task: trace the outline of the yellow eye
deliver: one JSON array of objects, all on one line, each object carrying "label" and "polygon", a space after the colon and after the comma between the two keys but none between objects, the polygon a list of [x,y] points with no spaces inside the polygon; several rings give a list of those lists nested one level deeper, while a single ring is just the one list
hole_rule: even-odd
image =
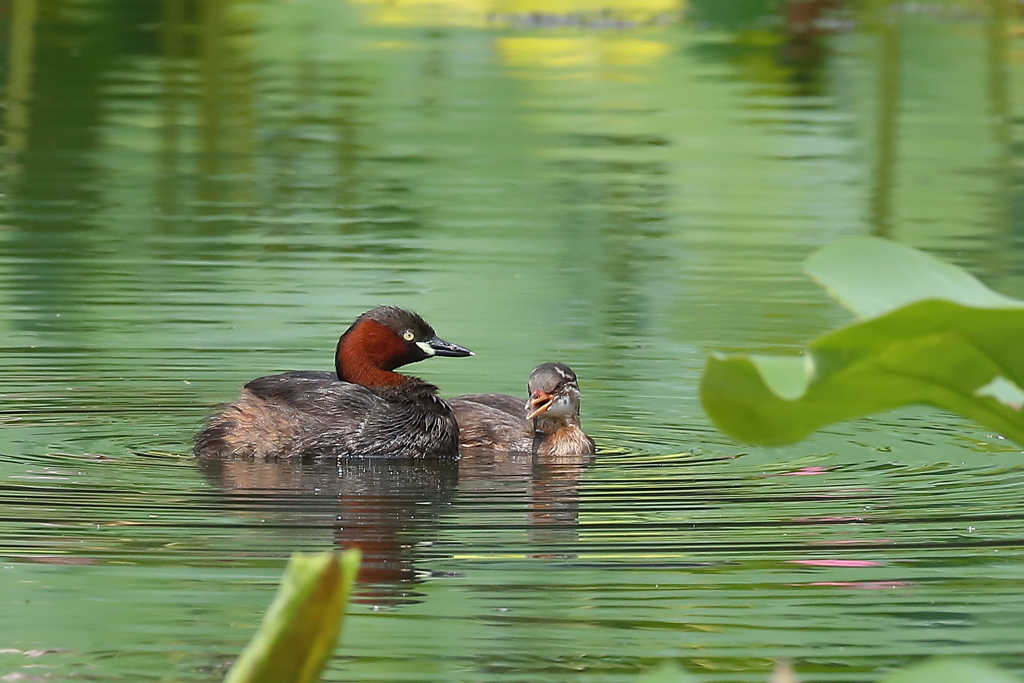
[{"label": "yellow eye", "polygon": [[411,330],[407,330],[401,335],[405,341],[413,341],[415,337],[415,333]]}]

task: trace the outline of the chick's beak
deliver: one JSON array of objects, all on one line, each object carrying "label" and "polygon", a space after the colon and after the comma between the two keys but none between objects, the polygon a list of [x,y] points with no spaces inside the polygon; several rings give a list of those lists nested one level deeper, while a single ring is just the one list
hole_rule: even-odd
[{"label": "chick's beak", "polygon": [[453,357],[466,357],[476,355],[472,351],[456,344],[446,341],[435,336],[425,342],[419,342],[418,345],[429,355]]},{"label": "chick's beak", "polygon": [[529,412],[526,419],[531,419],[547,411],[553,404],[555,395],[540,391],[538,391],[532,394],[528,404]]}]

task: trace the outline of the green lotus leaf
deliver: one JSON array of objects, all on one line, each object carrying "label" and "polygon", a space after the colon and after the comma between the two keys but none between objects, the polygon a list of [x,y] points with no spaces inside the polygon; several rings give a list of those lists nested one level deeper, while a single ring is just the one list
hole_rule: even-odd
[{"label": "green lotus leaf", "polygon": [[930,299],[939,299],[977,308],[1024,308],[1024,302],[993,292],[969,273],[958,267],[939,260],[923,252],[876,237],[852,237],[829,244],[812,254],[804,263],[805,272],[828,291],[830,295],[859,318],[874,317],[915,302]]},{"label": "green lotus leaf", "polygon": [[795,442],[826,425],[910,404],[928,404],[967,416],[1024,445],[1024,344],[1024,303],[992,292],[966,272],[905,247],[872,238],[845,240],[824,248],[808,259],[808,270],[834,294],[865,319],[813,340],[799,357],[711,354],[701,382],[701,402],[718,428],[731,437],[754,444],[777,445]]}]

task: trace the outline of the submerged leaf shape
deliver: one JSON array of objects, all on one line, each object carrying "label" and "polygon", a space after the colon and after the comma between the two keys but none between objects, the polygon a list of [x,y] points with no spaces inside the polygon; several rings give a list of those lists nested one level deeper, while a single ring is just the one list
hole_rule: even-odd
[{"label": "submerged leaf shape", "polygon": [[[853,309],[865,315],[888,311],[812,340],[801,358],[713,354],[709,359],[701,382],[701,399],[709,415],[721,431],[744,442],[768,445],[791,443],[828,424],[915,403],[929,404],[970,417],[1023,444],[1024,364],[1024,303],[993,293],[966,272],[901,246],[870,237],[833,244],[809,258],[809,270]],[[870,287],[851,275],[858,264],[873,275]],[[920,284],[929,282],[936,295],[926,299]],[[911,263],[907,270],[899,270],[899,263]]]},{"label": "submerged leaf shape", "polygon": [[316,683],[336,644],[348,598],[358,570],[360,555],[354,548],[343,553],[293,554],[274,600],[264,617],[260,627],[225,679],[225,683]]},{"label": "submerged leaf shape", "polygon": [[1020,683],[1020,679],[1011,674],[986,663],[972,659],[939,658],[930,660],[893,673],[881,679],[878,683]]}]

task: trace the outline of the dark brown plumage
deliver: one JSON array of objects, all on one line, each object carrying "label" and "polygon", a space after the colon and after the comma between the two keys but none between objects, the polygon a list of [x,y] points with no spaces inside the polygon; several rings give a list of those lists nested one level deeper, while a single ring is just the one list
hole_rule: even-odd
[{"label": "dark brown plumage", "polygon": [[460,446],[466,448],[478,447],[517,452],[531,452],[541,455],[588,455],[594,453],[595,447],[593,440],[584,433],[580,425],[580,392],[576,375],[567,365],[560,363],[543,363],[531,373],[528,385],[530,398],[527,402],[510,396],[495,394],[483,394],[459,396],[450,401],[460,428]]},{"label": "dark brown plumage", "polygon": [[240,397],[216,413],[196,436],[196,456],[271,456],[378,455],[419,458],[456,457],[459,429],[450,406],[437,395],[437,387],[417,378],[393,372],[395,368],[436,355],[457,357],[473,355],[469,350],[438,338],[431,327],[419,315],[394,307],[379,307],[361,315],[340,338],[336,354],[336,372],[290,372],[259,378],[246,384]]}]

